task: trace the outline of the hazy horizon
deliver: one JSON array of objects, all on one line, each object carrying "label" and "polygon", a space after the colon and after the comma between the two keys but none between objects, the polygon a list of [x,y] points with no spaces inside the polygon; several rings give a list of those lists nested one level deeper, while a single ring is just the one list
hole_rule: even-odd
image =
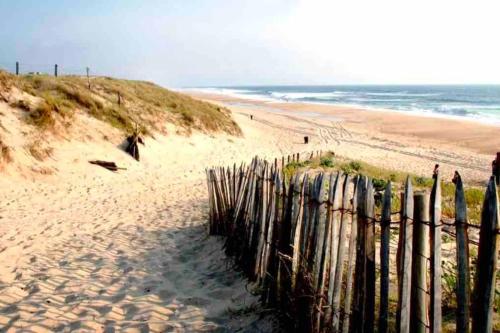
[{"label": "hazy horizon", "polygon": [[146,3],[137,0],[100,2],[95,0],[64,2],[52,0],[41,3],[31,0],[11,2],[0,0],[0,13],[2,17],[0,66],[12,70],[15,61],[50,73],[52,64],[58,63],[61,73],[84,72],[87,65],[94,74],[153,81],[168,87],[327,85],[464,85],[475,84],[500,85],[500,45],[495,42],[500,23],[496,16],[500,9],[500,3],[488,0],[454,2],[447,0],[438,3],[427,0],[415,3],[390,0],[345,2],[322,0],[301,0],[241,1],[235,2],[198,0],[187,3],[154,0]]}]

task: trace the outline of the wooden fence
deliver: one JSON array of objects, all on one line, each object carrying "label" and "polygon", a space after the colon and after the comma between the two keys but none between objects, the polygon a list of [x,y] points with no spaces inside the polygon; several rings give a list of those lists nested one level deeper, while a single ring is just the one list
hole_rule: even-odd
[{"label": "wooden fence", "polygon": [[[265,304],[279,309],[290,318],[290,329],[299,332],[441,332],[443,326],[442,303],[442,233],[446,231],[456,235],[456,332],[492,332],[496,266],[499,207],[496,185],[493,176],[488,182],[480,226],[467,224],[464,190],[461,179],[457,176],[455,198],[456,216],[452,223],[443,221],[441,214],[441,182],[438,172],[431,191],[414,191],[409,177],[401,194],[393,194],[390,182],[382,195],[375,192],[371,179],[362,175],[354,176],[339,173],[306,172],[294,174],[290,180],[285,180],[277,162],[269,163],[256,157],[248,166],[207,169],[210,215],[209,228],[210,234],[226,236],[225,250],[250,279],[258,285]],[[473,289],[470,282],[469,230],[477,228],[479,240]],[[397,297],[397,305],[390,308],[391,296]],[[395,195],[399,199],[400,207],[392,207]],[[390,280],[391,271],[398,277]]]}]

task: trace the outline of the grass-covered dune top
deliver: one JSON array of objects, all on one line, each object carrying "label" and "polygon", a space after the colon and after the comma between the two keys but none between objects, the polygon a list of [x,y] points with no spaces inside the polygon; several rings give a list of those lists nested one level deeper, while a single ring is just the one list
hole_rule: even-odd
[{"label": "grass-covered dune top", "polygon": [[0,91],[7,91],[14,87],[37,98],[38,102],[34,103],[24,99],[18,99],[10,102],[11,106],[25,110],[26,114],[25,121],[43,130],[54,128],[58,121],[66,126],[71,126],[71,119],[77,111],[82,111],[125,132],[133,131],[137,123],[145,134],[165,131],[165,123],[171,123],[188,134],[193,130],[209,133],[216,132],[223,132],[235,135],[240,135],[241,131],[237,124],[232,120],[229,110],[212,104],[196,100],[182,94],[171,91],[149,82],[116,79],[105,77],[94,77],[90,79],[90,90],[89,82],[86,77],[74,76],[66,76],[54,77],[46,75],[39,75],[15,76],[0,70]]}]

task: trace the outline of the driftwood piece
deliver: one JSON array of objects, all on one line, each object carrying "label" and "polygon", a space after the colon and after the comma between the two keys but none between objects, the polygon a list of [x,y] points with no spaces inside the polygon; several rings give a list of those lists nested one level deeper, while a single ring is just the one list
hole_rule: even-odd
[{"label": "driftwood piece", "polygon": [[117,166],[115,162],[111,162],[99,160],[93,160],[88,162],[91,164],[98,165],[111,171],[115,172],[118,170],[126,170],[126,168],[122,168]]}]

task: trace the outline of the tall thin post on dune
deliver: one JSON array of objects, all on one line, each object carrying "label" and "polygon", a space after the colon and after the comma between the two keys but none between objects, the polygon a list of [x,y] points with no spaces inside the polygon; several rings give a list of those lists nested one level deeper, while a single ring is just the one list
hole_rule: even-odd
[{"label": "tall thin post on dune", "polygon": [[16,74],[18,77],[19,73],[19,62],[16,62]]},{"label": "tall thin post on dune", "polygon": [[90,68],[88,67],[86,67],[86,73],[88,84],[88,89],[91,90],[90,79],[90,74],[89,76]]}]

